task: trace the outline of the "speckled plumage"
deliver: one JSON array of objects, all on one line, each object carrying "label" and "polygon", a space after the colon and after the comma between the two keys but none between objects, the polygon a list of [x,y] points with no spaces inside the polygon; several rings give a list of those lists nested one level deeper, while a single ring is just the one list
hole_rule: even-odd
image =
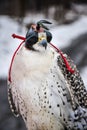
[{"label": "speckled plumage", "polygon": [[73,74],[72,74],[68,71],[67,70],[63,60],[60,54],[53,49],[52,49],[49,44],[46,50],[42,47],[35,43],[34,47],[39,51],[34,51],[26,49],[24,45],[19,49],[14,59],[14,61],[12,67],[11,74],[12,82],[8,82],[9,87],[8,90],[8,97],[10,105],[12,110],[15,115],[21,115],[25,122],[28,129],[29,130],[87,130],[87,92],[84,86],[84,84],[76,67],[68,56],[66,54],[65,56],[69,62],[71,66],[75,69],[75,73]]}]

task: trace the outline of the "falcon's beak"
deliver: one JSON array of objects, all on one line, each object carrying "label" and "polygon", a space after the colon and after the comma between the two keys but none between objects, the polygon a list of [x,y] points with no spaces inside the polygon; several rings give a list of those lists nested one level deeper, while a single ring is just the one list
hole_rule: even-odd
[{"label": "falcon's beak", "polygon": [[41,45],[46,48],[45,49],[47,48],[47,41],[48,40],[44,39],[40,41],[39,44],[40,45]]}]

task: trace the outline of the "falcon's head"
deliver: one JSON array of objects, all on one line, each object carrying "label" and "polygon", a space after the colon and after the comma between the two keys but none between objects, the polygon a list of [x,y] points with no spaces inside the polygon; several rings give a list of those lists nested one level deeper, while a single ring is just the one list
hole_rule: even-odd
[{"label": "falcon's head", "polygon": [[43,24],[51,24],[51,22],[44,20],[39,20],[41,21],[37,22],[37,24],[33,24],[30,29],[27,33],[26,36],[25,47],[29,49],[30,50],[35,51],[39,51],[45,49],[46,51],[47,45],[51,40],[52,39],[52,35],[49,31],[49,29]]}]

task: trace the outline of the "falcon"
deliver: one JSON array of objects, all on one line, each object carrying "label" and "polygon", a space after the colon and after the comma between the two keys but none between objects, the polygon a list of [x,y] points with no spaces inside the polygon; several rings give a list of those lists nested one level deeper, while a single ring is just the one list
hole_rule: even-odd
[{"label": "falcon", "polygon": [[10,107],[12,111],[16,117],[21,116],[23,119],[25,123],[28,130],[87,130],[87,91],[85,87],[82,79],[78,70],[76,66],[70,58],[70,57],[63,53],[50,42],[52,38],[52,34],[49,31],[45,24],[51,24],[51,22],[45,20],[41,20],[35,24],[34,23],[28,31],[25,38],[14,34],[13,35],[14,39],[16,37],[23,40],[13,55],[9,71],[8,78],[8,98],[10,106]]}]

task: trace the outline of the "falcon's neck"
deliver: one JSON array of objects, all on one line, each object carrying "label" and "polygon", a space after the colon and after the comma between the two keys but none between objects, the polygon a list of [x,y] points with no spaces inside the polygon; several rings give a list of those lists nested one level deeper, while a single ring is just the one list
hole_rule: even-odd
[{"label": "falcon's neck", "polygon": [[[48,70],[49,70],[52,63],[53,63],[54,55],[55,52],[51,49],[50,50],[49,45],[45,51],[44,47],[43,49],[37,46],[37,50],[39,51],[34,51],[26,49],[26,48],[24,45],[18,53],[14,60],[15,60],[14,64],[16,64],[14,69],[15,69],[16,77],[17,78],[21,76],[22,80],[23,79],[25,74],[25,77],[31,80],[30,78],[34,77],[35,80],[35,78],[39,80],[40,77],[40,80],[43,76],[43,75],[47,74]],[[22,73],[22,76],[18,74]]]}]

